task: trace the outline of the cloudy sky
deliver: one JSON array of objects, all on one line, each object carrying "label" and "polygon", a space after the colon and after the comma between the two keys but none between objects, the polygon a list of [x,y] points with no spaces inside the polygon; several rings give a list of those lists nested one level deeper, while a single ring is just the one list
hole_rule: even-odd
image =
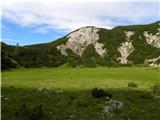
[{"label": "cloudy sky", "polygon": [[63,2],[62,0],[54,0],[57,2],[53,2],[49,0],[4,0],[2,4],[1,29],[1,40],[9,44],[13,44],[14,46],[17,42],[21,45],[24,45],[49,42],[55,40],[60,37],[62,37],[72,31],[78,28],[86,26],[92,26],[101,27],[109,29],[119,25],[147,24],[157,21],[159,18],[160,6],[158,0],[143,0],[139,3],[138,0],[111,0],[84,0],[73,2],[71,0],[67,2]]}]

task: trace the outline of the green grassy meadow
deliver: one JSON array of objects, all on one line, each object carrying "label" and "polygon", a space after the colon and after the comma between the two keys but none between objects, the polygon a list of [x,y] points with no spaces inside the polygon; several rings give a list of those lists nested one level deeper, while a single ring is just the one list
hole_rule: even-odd
[{"label": "green grassy meadow", "polygon": [[[9,71],[3,71],[1,74],[2,78],[1,83],[1,102],[2,120],[14,120],[15,113],[19,108],[22,104],[26,104],[28,108],[32,108],[36,105],[42,104],[45,116],[45,120],[160,120],[160,99],[155,99],[154,96],[159,96],[160,93],[153,93],[151,87],[157,84],[160,84],[160,73],[159,69],[155,69],[147,67],[130,67],[108,68],[98,67],[96,68],[32,68],[26,69],[22,68],[18,69],[13,69]],[[105,98],[92,98],[91,94],[91,90],[95,87],[105,89],[103,90],[108,91],[114,95],[112,99],[121,101],[125,104],[121,111],[113,112],[110,118],[105,116],[103,112],[103,108],[105,105]],[[138,86],[134,88],[128,86],[128,82],[135,82]]]}]

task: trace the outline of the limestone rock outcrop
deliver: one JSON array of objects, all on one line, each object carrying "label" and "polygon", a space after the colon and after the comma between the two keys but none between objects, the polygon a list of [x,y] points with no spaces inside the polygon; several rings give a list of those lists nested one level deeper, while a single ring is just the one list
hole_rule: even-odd
[{"label": "limestone rock outcrop", "polygon": [[80,56],[82,56],[82,55],[84,51],[89,45],[93,44],[96,52],[101,56],[103,56],[105,54],[106,50],[107,49],[103,49],[103,43],[100,43],[98,42],[99,38],[99,34],[97,33],[99,30],[99,29],[94,27],[88,26],[90,27],[85,27],[77,30],[71,33],[67,36],[68,40],[66,43],[59,46],[57,46],[57,49],[61,51],[61,54],[66,56],[68,55],[66,51],[66,49],[70,49],[71,50],[76,54]]},{"label": "limestone rock outcrop", "polygon": [[126,41],[124,42],[122,42],[121,46],[118,47],[118,51],[120,52],[121,57],[118,58],[119,61],[120,59],[120,63],[123,64],[127,64],[127,60],[128,62],[127,57],[133,52],[134,48],[135,47],[133,47],[131,39],[130,39],[133,34],[134,36],[134,32],[130,31],[124,31],[124,32],[126,36]]},{"label": "limestone rock outcrop", "polygon": [[145,63],[147,63],[152,67],[160,67],[160,62],[157,61],[160,61],[160,56],[152,59],[150,59],[146,60]]},{"label": "limestone rock outcrop", "polygon": [[146,40],[147,43],[154,46],[154,47],[159,48],[160,48],[160,28],[159,28],[157,33],[155,34],[149,33],[148,31],[144,31],[144,34],[143,35],[145,36]]}]

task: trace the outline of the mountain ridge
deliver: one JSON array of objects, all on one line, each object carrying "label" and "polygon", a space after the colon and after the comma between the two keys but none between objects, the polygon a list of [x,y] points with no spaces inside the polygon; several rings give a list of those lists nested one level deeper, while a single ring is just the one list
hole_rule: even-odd
[{"label": "mountain ridge", "polygon": [[[4,62],[7,57],[7,59],[12,58],[16,62],[18,66],[27,67],[40,67],[44,66],[51,67],[57,67],[66,64],[69,66],[74,67],[83,66],[87,67],[106,66],[149,66],[147,65],[154,66],[159,66],[160,64],[159,60],[160,52],[160,21],[157,22],[145,25],[118,26],[112,29],[98,28],[91,26],[83,27],[71,32],[65,36],[54,41],[47,43],[36,44],[32,45],[20,46],[14,46],[1,43],[2,50],[4,55],[2,55],[2,69],[11,68]],[[155,60],[151,62],[151,59]]]}]

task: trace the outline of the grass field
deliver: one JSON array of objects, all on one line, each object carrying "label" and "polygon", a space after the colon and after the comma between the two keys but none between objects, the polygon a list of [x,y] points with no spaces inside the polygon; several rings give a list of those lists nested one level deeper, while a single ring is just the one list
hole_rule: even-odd
[{"label": "grass field", "polygon": [[[160,120],[160,99],[155,99],[155,96],[159,96],[160,93],[156,92],[152,92],[151,87],[155,85],[160,84],[160,74],[159,69],[156,69],[144,67],[135,67],[107,68],[103,68],[44,68],[16,69],[2,72],[2,79],[1,83],[2,91],[2,99],[2,120],[14,120],[16,111],[20,108],[21,105],[25,103],[30,110],[35,106],[41,104],[43,108],[44,114],[46,120],[105,120],[103,119],[110,120]],[[124,107],[120,111],[112,112],[110,117],[106,116],[103,112],[103,108],[105,105],[105,98],[92,98],[91,94],[91,90],[96,87],[104,89],[106,91],[112,93],[113,97],[112,99],[121,101],[124,103]],[[128,87],[128,82],[132,82],[137,83],[138,87]]]}]

